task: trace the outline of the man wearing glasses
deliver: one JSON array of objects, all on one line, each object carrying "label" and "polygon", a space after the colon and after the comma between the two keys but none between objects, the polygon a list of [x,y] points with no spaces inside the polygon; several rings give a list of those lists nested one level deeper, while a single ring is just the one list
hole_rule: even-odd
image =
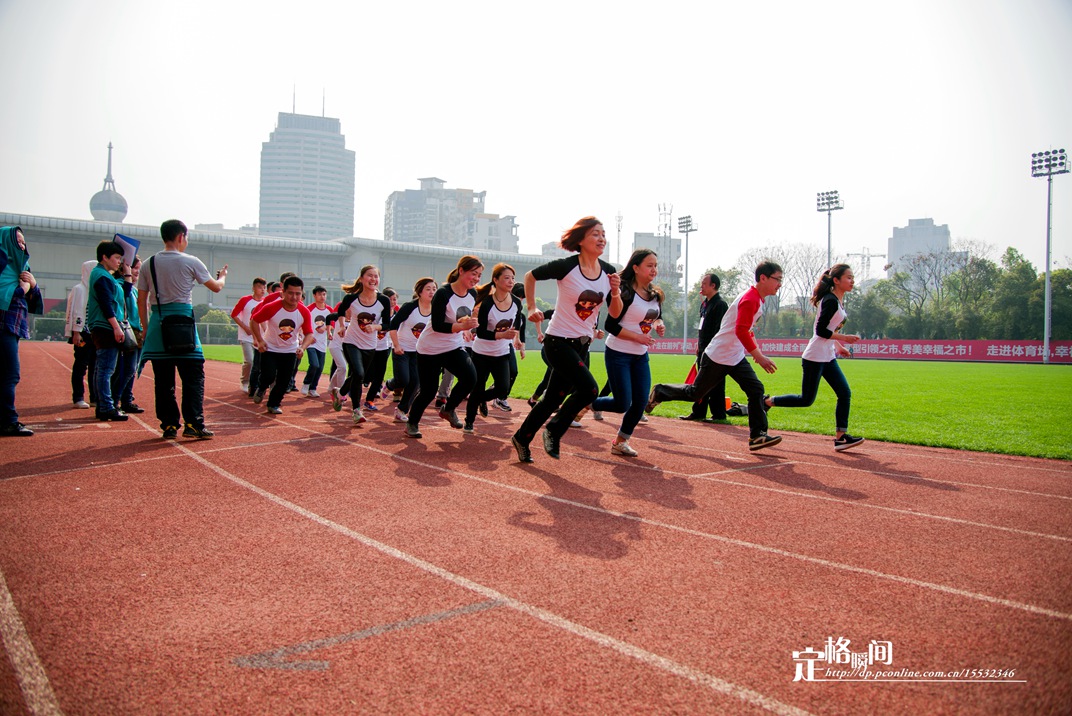
[{"label": "man wearing glasses", "polygon": [[652,390],[646,410],[650,414],[661,402],[674,401],[698,402],[729,375],[747,395],[750,434],[749,449],[754,451],[777,445],[781,440],[781,436],[769,436],[764,400],[764,387],[747,359],[748,355],[767,372],[773,374],[776,370],[775,364],[761,352],[753,331],[755,324],[763,313],[764,299],[777,293],[782,284],[783,272],[780,266],[770,261],[763,261],[755,269],[755,284],[737,298],[730,306],[723,318],[718,332],[711,340],[701,357],[697,375],[693,384],[656,384]]}]

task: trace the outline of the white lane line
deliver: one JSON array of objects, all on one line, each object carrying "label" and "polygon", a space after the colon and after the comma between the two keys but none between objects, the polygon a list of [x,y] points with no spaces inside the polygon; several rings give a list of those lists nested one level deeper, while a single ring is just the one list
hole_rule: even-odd
[{"label": "white lane line", "polygon": [[646,665],[681,677],[712,690],[760,707],[777,714],[792,716],[804,716],[809,713],[763,694],[677,662],[564,618],[552,612],[512,598],[502,593],[341,525],[246,481],[207,460],[182,444],[174,444],[176,448],[218,475],[260,496],[281,507],[340,534],[456,585],[552,626],[634,659]]},{"label": "white lane line", "polygon": [[[818,464],[801,461],[787,461],[760,465],[755,465],[745,468],[734,468],[702,474],[689,474],[663,470],[642,465],[630,465],[638,470],[652,470],[661,474],[768,492],[806,499],[826,501],[857,508],[871,509],[981,528],[1007,532],[1015,534],[1067,542],[1072,542],[1072,537],[1039,532],[975,521],[902,508],[898,508],[795,490],[755,484],[715,477],[721,474],[734,474],[768,468],[776,468],[797,464],[814,466]],[[622,463],[595,457],[578,454],[579,457],[602,463],[617,465]],[[1048,495],[1037,493],[1027,493],[1035,496],[1068,499],[1058,495]]]},{"label": "white lane line", "polygon": [[39,659],[15,605],[2,571],[0,571],[0,627],[6,652],[14,669],[16,678],[27,706],[31,713],[43,715],[56,715],[62,713],[45,670]]},{"label": "white lane line", "polygon": [[[540,499],[552,500],[578,508],[673,531],[798,560],[805,562],[909,585],[1050,617],[1072,621],[1072,614],[1024,603],[903,576],[889,574],[871,569],[788,551],[783,549],[700,531],[689,528],[577,502],[472,475],[450,468],[428,463],[392,453],[373,446],[336,436],[326,436],[335,440],[396,460],[402,461],[431,470],[443,472],[502,489],[516,492]],[[320,434],[310,428],[292,423],[284,423],[293,429]]]}]

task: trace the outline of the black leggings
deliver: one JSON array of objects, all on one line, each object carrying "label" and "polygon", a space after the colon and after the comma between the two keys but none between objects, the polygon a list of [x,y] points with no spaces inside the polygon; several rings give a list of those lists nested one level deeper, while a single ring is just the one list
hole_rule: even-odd
[{"label": "black leggings", "polygon": [[361,407],[361,397],[365,375],[372,367],[375,351],[360,349],[355,345],[346,343],[342,346],[348,369],[347,377],[340,390],[341,394],[350,397],[352,406],[355,411]]},{"label": "black leggings", "polygon": [[[533,408],[515,435],[521,443],[528,445],[545,422],[550,433],[558,437],[564,435],[579,412],[591,404],[598,395],[599,387],[588,368],[588,343],[582,344],[579,339],[569,339],[548,335],[545,338],[543,351],[551,372],[544,397]],[[550,416],[561,405],[557,415],[549,420]]]},{"label": "black leggings", "polygon": [[435,397],[440,381],[440,372],[445,370],[451,373],[457,380],[443,409],[448,412],[454,410],[469,393],[476,381],[476,372],[468,353],[464,348],[457,348],[446,353],[438,354],[417,354],[417,369],[420,387],[417,395],[413,401],[408,412],[409,424],[414,426],[418,425],[423,412]]},{"label": "black leggings", "polygon": [[[510,353],[499,356],[482,355],[474,351],[472,357],[476,372],[475,385],[470,394],[467,402],[466,417],[466,423],[473,423],[480,403],[493,398],[504,399],[508,397],[511,383],[510,376]],[[486,384],[489,374],[493,379],[493,387],[485,389]]]}]

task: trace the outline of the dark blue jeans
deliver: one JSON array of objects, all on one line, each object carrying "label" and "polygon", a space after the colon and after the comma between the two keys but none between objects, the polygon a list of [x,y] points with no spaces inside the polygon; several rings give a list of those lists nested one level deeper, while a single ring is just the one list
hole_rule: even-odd
[{"label": "dark blue jeans", "polygon": [[132,404],[134,400],[132,388],[137,366],[140,358],[140,349],[120,353],[117,360],[117,367],[112,377],[112,393],[113,401],[116,406],[122,406]]},{"label": "dark blue jeans", "polygon": [[121,396],[113,394],[112,387],[114,374],[116,383],[124,387],[130,378],[124,372],[130,367],[129,363],[125,364],[120,359],[122,354],[111,329],[102,329],[94,328],[91,332],[96,349],[96,365],[94,379],[98,400],[96,408],[97,414],[106,413],[118,408]]},{"label": "dark blue jeans", "polygon": [[607,346],[604,354],[606,369],[612,395],[597,398],[592,404],[592,410],[620,413],[625,413],[620,429],[620,435],[626,438],[631,436],[644,411],[651,385],[651,378],[648,352],[638,355],[617,351]]},{"label": "dark blue jeans", "polygon": [[308,366],[304,383],[314,392],[317,388],[319,380],[323,372],[325,361],[325,352],[314,348],[310,348],[306,350]]},{"label": "dark blue jeans", "polygon": [[813,404],[817,394],[820,378],[824,378],[833,390],[837,398],[835,413],[837,432],[847,432],[850,412],[851,391],[846,379],[836,359],[826,362],[818,362],[802,359],[803,372],[801,394],[797,395],[782,395],[773,397],[772,402],[776,407],[807,407]]},{"label": "dark blue jeans", "polygon": [[18,414],[15,408],[15,397],[16,387],[20,380],[19,337],[0,326],[0,383],[0,426],[12,425],[18,422]]},{"label": "dark blue jeans", "polygon": [[738,364],[731,366],[713,362],[705,353],[701,359],[697,375],[693,384],[657,384],[653,391],[655,399],[660,402],[675,401],[696,402],[708,394],[727,376],[733,379],[745,393],[748,399],[750,438],[755,438],[767,432],[767,418],[763,400],[764,388],[747,358],[742,359]]}]

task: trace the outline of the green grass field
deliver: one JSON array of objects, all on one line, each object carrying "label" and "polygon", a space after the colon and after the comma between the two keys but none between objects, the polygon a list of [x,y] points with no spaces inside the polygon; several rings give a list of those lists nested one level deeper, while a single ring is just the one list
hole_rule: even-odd
[{"label": "green grass field", "polygon": [[[875,440],[1051,458],[1072,459],[1072,366],[855,360],[840,361],[854,394],[850,432]],[[804,409],[773,409],[770,414],[771,433],[783,430],[833,435],[835,397],[824,382],[814,405]],[[798,358],[775,358],[779,370],[775,375],[759,374],[770,394],[796,393],[800,391],[801,366]],[[682,382],[691,367],[691,356],[653,355],[651,359],[653,382]],[[520,374],[512,392],[514,398],[528,398],[542,376],[544,366],[537,353],[530,350],[526,359],[519,362]],[[241,363],[239,346],[204,346],[206,358]],[[684,415],[689,406],[681,403],[665,403],[655,411],[656,416]],[[593,354],[593,373],[601,383],[605,377],[602,354]],[[731,399],[744,402],[744,395],[730,379],[726,390]],[[747,418],[730,418],[730,423],[747,424]]]}]

